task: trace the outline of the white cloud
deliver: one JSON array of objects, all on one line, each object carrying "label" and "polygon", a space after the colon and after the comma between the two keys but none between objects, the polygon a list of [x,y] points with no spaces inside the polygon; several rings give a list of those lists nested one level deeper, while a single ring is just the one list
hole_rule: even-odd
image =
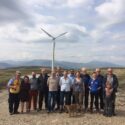
[{"label": "white cloud", "polygon": [[[125,62],[122,57],[125,55],[125,51],[120,51],[125,49],[125,44],[123,43],[125,40],[124,34],[125,32],[124,28],[119,32],[115,26],[119,27],[119,23],[122,27],[124,24],[125,15],[124,0],[100,0],[103,2],[95,2],[98,0],[29,0],[31,1],[20,0],[18,5],[18,0],[16,9],[14,4],[9,7],[9,3],[5,5],[2,14],[6,16],[1,16],[1,19],[4,18],[4,24],[0,22],[0,54],[1,52],[0,58],[1,60],[6,59],[51,59],[52,49],[52,44],[50,43],[51,39],[43,32],[39,29],[41,27],[48,31],[48,32],[54,36],[58,36],[59,34],[65,32],[69,32],[64,36],[57,40],[56,49],[56,59],[59,60],[79,62],[86,62],[94,60],[98,60],[109,61],[110,56],[112,62],[115,61],[119,63],[122,59]],[[10,18],[5,18],[6,17],[12,17],[13,20],[10,20]],[[9,9],[11,12],[5,11]],[[112,31],[112,27],[116,29]],[[114,59],[119,56],[119,59]],[[21,9],[22,5],[24,7]],[[16,10],[18,10],[16,14]],[[90,8],[92,9],[85,9]],[[9,1],[15,1],[11,0]]]},{"label": "white cloud", "polygon": [[124,6],[125,2],[124,0],[111,0],[109,1],[108,1],[100,5],[96,8],[96,10],[100,15],[100,16],[110,19],[115,18],[119,18],[123,17],[123,14],[125,14],[125,10]]},{"label": "white cloud", "polygon": [[93,4],[93,0],[67,0],[67,6],[72,7],[82,7],[91,6]]}]

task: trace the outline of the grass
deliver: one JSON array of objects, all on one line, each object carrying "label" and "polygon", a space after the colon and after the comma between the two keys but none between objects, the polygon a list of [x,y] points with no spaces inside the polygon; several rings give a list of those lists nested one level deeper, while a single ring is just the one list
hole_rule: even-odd
[{"label": "grass", "polygon": [[[27,75],[32,73],[32,71],[37,72],[35,73],[40,73],[40,67],[19,67],[17,68],[3,69],[0,70],[0,88],[5,88],[8,81],[8,80],[14,76],[16,70],[20,70],[22,74],[23,75]],[[118,77],[120,86],[121,88],[124,84],[125,86],[125,68],[116,68],[115,67],[114,72]],[[106,74],[106,69],[104,69],[106,68],[102,69],[102,74]],[[91,68],[90,70],[89,68],[88,73],[91,74],[93,70]],[[46,68],[48,69],[48,72],[50,72],[50,69]]]}]

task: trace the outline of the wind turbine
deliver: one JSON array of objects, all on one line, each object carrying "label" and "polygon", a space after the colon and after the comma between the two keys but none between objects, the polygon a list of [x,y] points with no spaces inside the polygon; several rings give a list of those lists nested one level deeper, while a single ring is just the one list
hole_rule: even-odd
[{"label": "wind turbine", "polygon": [[57,38],[58,38],[66,34],[67,32],[62,33],[56,37],[53,36],[46,31],[42,28],[41,29],[42,31],[50,37],[52,38],[53,46],[52,59],[52,73],[54,71],[55,57],[55,46],[56,42],[55,42]]}]

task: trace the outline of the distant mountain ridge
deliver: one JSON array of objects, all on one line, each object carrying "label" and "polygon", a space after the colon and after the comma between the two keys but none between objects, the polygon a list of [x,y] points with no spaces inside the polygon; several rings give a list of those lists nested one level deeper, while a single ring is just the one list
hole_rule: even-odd
[{"label": "distant mountain ridge", "polygon": [[[55,64],[55,66],[59,66],[63,68],[70,69],[78,69],[82,67],[91,68],[95,68],[99,67],[97,68],[113,67],[124,67],[116,64],[115,64],[107,62],[96,61],[92,61],[87,63],[78,63],[72,62],[60,61],[56,61]],[[9,60],[7,61],[1,61],[0,64],[0,69],[15,67],[28,66],[40,66],[51,67],[51,61],[49,60],[39,60],[23,61],[15,61]]]}]

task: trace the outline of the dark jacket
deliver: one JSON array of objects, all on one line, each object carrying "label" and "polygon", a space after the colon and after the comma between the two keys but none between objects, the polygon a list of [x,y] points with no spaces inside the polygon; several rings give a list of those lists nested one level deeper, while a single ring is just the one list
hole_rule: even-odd
[{"label": "dark jacket", "polygon": [[40,74],[40,76],[38,78],[38,90],[40,91],[47,92],[48,90],[47,82],[48,78],[48,75],[46,74],[44,75]]},{"label": "dark jacket", "polygon": [[104,78],[101,74],[97,76],[97,78],[99,82],[101,89],[103,88],[103,84]]},{"label": "dark jacket", "polygon": [[[119,85],[118,79],[116,75],[115,74],[111,75],[113,76],[113,82],[112,85],[114,94],[115,93],[117,92],[117,89]],[[103,84],[104,86],[104,89],[107,81],[107,74],[104,78]]]},{"label": "dark jacket", "polygon": [[84,88],[89,90],[89,82],[91,78],[89,75],[90,74],[84,74],[86,75],[82,74],[81,73],[81,77],[85,86],[86,87]]}]

